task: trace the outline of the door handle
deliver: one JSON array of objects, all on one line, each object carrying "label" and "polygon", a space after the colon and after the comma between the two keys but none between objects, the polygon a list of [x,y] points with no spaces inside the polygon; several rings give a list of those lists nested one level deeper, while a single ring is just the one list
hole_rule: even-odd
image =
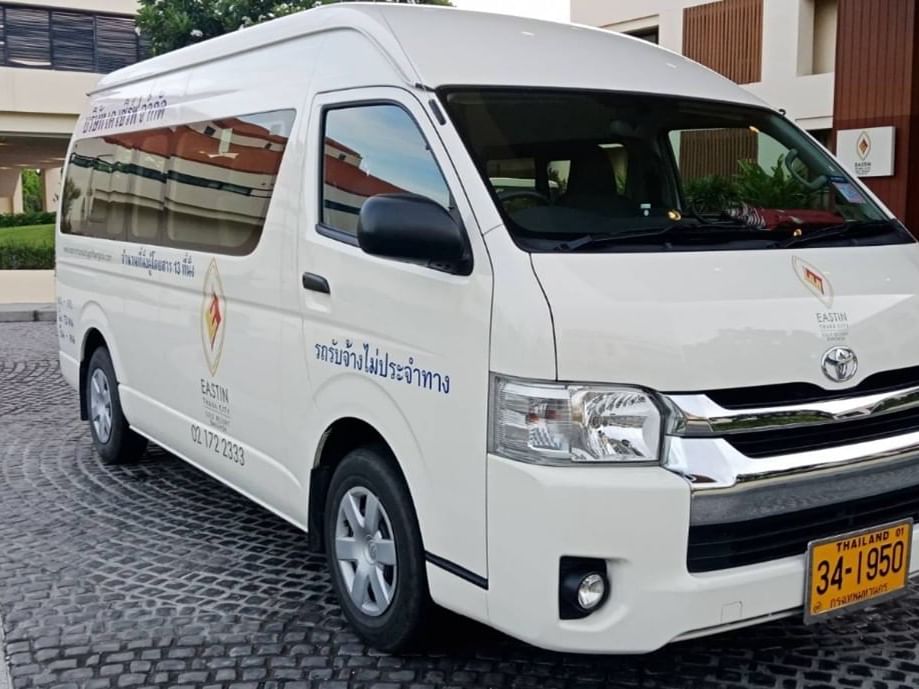
[{"label": "door handle", "polygon": [[302,276],[302,284],[304,289],[326,294],[330,294],[330,287],[327,279],[319,275],[305,271]]}]

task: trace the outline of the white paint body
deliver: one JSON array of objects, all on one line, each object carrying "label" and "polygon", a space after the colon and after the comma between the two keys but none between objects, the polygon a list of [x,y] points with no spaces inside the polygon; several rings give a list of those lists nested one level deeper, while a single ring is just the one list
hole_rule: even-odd
[{"label": "white paint body", "polygon": [[[87,332],[98,330],[111,350],[126,415],[139,432],[305,530],[308,525],[309,479],[327,429],[340,418],[357,418],[376,428],[397,456],[414,500],[425,549],[488,582],[486,589],[429,562],[430,593],[437,603],[543,647],[590,652],[647,652],[680,637],[749,623],[802,606],[804,555],[698,576],[685,568],[691,485],[662,466],[585,468],[538,467],[492,456],[486,451],[490,373],[545,380],[632,383],[667,391],[712,389],[794,381],[820,382],[819,358],[826,345],[814,329],[815,298],[796,279],[788,251],[657,254],[529,255],[513,243],[481,178],[451,123],[440,124],[429,108],[430,88],[451,84],[565,87],[677,94],[760,106],[753,96],[713,73],[667,51],[599,30],[451,10],[356,4],[312,10],[139,64],[103,78],[88,107],[120,105],[124,100],[161,92],[170,102],[159,127],[267,110],[295,109],[297,114],[260,243],[251,255],[238,257],[191,252],[196,277],[186,280],[125,265],[121,256],[137,252],[138,244],[58,234],[57,287],[62,320],[60,359],[65,379],[77,386]],[[473,252],[474,270],[464,277],[374,257],[317,233],[321,107],[362,100],[395,100],[415,117],[455,197]],[[805,249],[799,252],[833,281],[839,307],[851,313],[852,340],[863,362],[853,385],[874,371],[918,364],[919,249],[911,245],[849,250]],[[602,611],[584,620],[558,620],[558,557],[572,553],[609,560],[613,593]],[[318,361],[318,348],[333,342],[359,352],[364,343],[451,377],[448,395]],[[207,424],[202,397],[211,381],[230,391],[230,422],[224,434],[246,450],[244,467],[194,443],[190,427]],[[211,375],[201,344],[204,277],[212,260],[218,265],[225,297],[225,338],[218,373]],[[331,283],[330,296],[302,289],[302,273],[319,272]],[[161,248],[157,256],[177,261],[187,252]],[[502,46],[500,60],[486,46]]]}]

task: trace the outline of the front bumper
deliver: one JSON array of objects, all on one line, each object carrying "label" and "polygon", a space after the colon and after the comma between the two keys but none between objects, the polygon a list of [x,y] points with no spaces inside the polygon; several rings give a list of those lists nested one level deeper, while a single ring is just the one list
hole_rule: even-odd
[{"label": "front bumper", "polygon": [[[683,478],[661,467],[544,467],[511,461],[491,455],[488,464],[488,616],[492,625],[529,643],[552,650],[597,653],[639,653],[653,651],[674,640],[712,633],[794,613],[804,605],[804,554],[727,570],[689,574],[686,563],[691,507],[690,484]],[[581,620],[560,620],[558,609],[559,560],[563,556],[605,559],[611,587],[610,600],[597,612]],[[919,530],[916,531],[910,572],[919,570]]]}]

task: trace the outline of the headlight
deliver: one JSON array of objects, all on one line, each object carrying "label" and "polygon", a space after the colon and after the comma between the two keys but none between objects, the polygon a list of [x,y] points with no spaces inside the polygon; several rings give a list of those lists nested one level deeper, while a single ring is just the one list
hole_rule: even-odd
[{"label": "headlight", "polygon": [[661,414],[654,398],[649,393],[637,388],[599,385],[595,386],[541,383],[494,376],[493,383],[490,450],[496,454],[522,461],[545,464],[659,462],[661,441]]}]

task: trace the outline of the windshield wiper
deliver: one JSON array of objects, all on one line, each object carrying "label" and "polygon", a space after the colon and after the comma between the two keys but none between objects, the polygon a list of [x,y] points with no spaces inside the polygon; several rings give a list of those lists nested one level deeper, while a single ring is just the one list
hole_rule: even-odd
[{"label": "windshield wiper", "polygon": [[690,241],[730,241],[748,239],[774,240],[766,231],[753,228],[739,220],[735,222],[724,221],[714,222],[693,222],[677,221],[662,227],[651,227],[645,230],[616,233],[605,233],[601,235],[587,235],[576,240],[561,243],[554,248],[555,251],[572,252],[585,247],[592,247],[608,244],[633,243],[661,243],[656,240],[671,240],[675,238]]},{"label": "windshield wiper", "polygon": [[788,248],[818,242],[822,240],[878,234],[886,232],[897,231],[897,224],[893,221],[885,219],[880,220],[848,221],[840,224],[832,225],[791,237],[777,243],[775,248]]}]

